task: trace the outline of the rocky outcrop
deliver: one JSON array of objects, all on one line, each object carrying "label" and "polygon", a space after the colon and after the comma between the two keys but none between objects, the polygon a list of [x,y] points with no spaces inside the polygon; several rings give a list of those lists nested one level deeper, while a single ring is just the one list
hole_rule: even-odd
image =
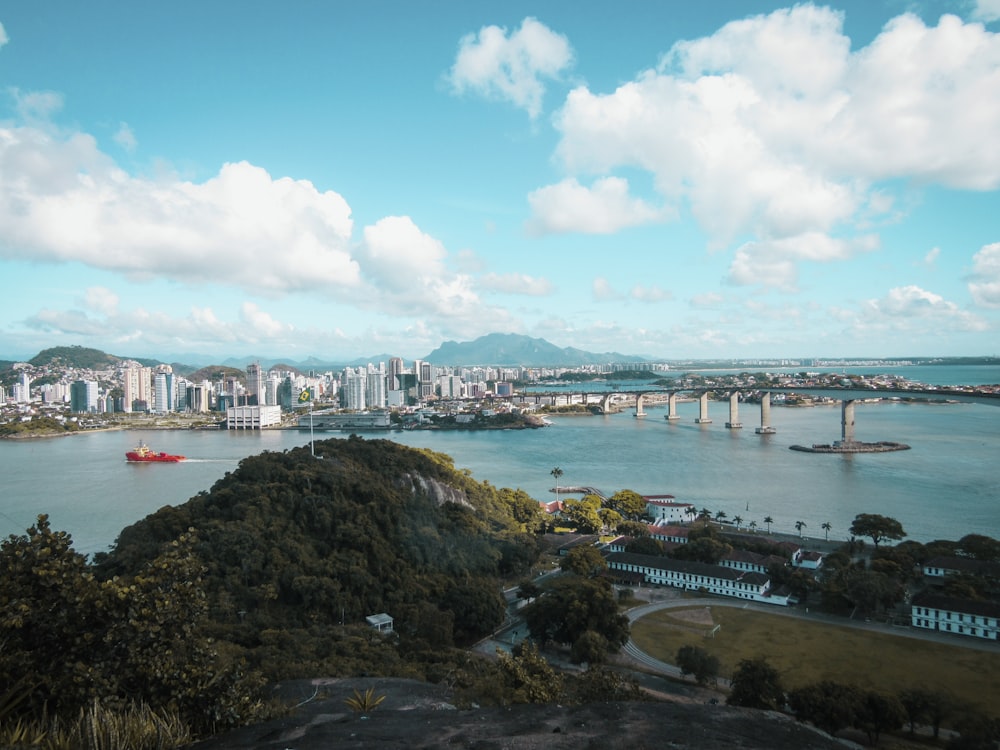
[{"label": "rocky outcrop", "polygon": [[434,479],[417,474],[405,474],[406,479],[410,482],[410,490],[411,494],[421,493],[431,498],[439,506],[449,503],[454,503],[471,508],[473,507],[464,491],[458,489]]},{"label": "rocky outcrop", "polygon": [[[295,694],[288,693],[286,700],[302,703],[289,716],[270,722],[240,729],[194,745],[199,750],[234,750],[269,747],[302,750],[389,748],[474,748],[481,750],[576,750],[581,748],[703,750],[707,748],[740,748],[744,750],[841,750],[858,745],[837,740],[779,713],[717,705],[696,705],[667,702],[600,702],[580,706],[546,705],[520,705],[459,710],[450,704],[450,690],[410,680],[378,679],[300,681]],[[351,713],[345,702],[357,688],[361,692],[369,688],[386,697],[377,709],[364,716]]]}]

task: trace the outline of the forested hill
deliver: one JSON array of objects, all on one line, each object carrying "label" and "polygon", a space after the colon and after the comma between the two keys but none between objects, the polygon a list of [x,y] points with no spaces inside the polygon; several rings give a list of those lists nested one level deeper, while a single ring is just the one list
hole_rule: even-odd
[{"label": "forested hill", "polygon": [[[449,456],[404,447],[385,440],[352,438],[316,441],[314,458],[307,447],[249,457],[212,487],[179,507],[168,506],[122,531],[113,551],[97,561],[103,576],[134,572],[156,556],[165,544],[191,529],[197,538],[196,553],[206,567],[205,584],[217,638],[248,648],[252,660],[273,677],[302,670],[306,675],[353,672],[350,664],[336,662],[337,654],[316,655],[314,649],[328,649],[332,625],[363,624],[366,616],[385,611],[394,617],[401,636],[432,649],[467,643],[492,630],[504,618],[500,579],[525,573],[538,556],[537,530],[541,517],[537,502],[523,492],[495,488],[455,469]],[[282,631],[280,648],[273,643],[275,631]]]}]

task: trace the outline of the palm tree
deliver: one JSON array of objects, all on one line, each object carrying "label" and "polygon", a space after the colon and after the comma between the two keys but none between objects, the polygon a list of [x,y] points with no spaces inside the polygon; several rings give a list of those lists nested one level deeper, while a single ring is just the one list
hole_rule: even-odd
[{"label": "palm tree", "polygon": [[727,516],[725,511],[720,510],[716,512],[715,517],[716,521],[721,523]]},{"label": "palm tree", "polygon": [[755,520],[751,520],[748,524],[748,528],[750,529],[752,533],[755,533],[756,528],[758,525],[756,521]]},{"label": "palm tree", "polygon": [[733,517],[733,522],[735,525],[738,532],[740,528],[743,521],[742,517],[738,515],[737,515]]},{"label": "palm tree", "polygon": [[829,537],[829,531],[831,530],[832,526],[830,522],[825,522],[820,526],[825,532],[825,540],[828,541]]},{"label": "palm tree", "polygon": [[555,491],[556,497],[558,500],[559,488],[559,480],[564,473],[562,469],[558,467],[556,467],[551,470],[550,474],[555,478],[556,484]]},{"label": "palm tree", "polygon": [[767,524],[767,531],[769,535],[771,530],[771,525],[774,521],[772,517],[770,516],[766,516],[763,520],[764,523]]},{"label": "palm tree", "polygon": [[694,520],[698,513],[697,509],[693,505],[689,505],[684,512],[692,518],[689,520]]},{"label": "palm tree", "polygon": [[794,525],[799,533],[800,539],[802,538],[802,529],[808,525],[804,522],[800,520],[796,521]]},{"label": "palm tree", "polygon": [[709,520],[712,516],[711,511],[707,507],[703,507],[698,513],[698,517],[703,520]]}]

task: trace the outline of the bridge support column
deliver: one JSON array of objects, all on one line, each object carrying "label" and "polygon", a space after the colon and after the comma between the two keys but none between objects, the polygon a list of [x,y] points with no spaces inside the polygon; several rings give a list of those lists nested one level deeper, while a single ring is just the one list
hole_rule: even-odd
[{"label": "bridge support column", "polygon": [[605,414],[610,413],[610,407],[611,399],[613,394],[607,394],[601,398],[600,404],[601,408],[601,413]]},{"label": "bridge support column", "polygon": [[855,412],[854,400],[844,400],[842,403],[842,433],[840,445],[848,446],[855,442],[855,417],[854,410]]},{"label": "bridge support column", "polygon": [[771,396],[770,392],[765,392],[761,398],[760,415],[761,425],[755,430],[756,434],[773,434],[777,431],[770,423],[770,416]]},{"label": "bridge support column", "polygon": [[638,418],[642,418],[646,416],[646,414],[643,408],[644,404],[643,394],[639,393],[636,397],[636,404],[634,417]]},{"label": "bridge support column", "polygon": [[709,424],[713,421],[709,418],[708,411],[708,391],[701,394],[699,401],[699,417],[694,421],[699,424]]},{"label": "bridge support column", "polygon": [[738,408],[739,394],[737,391],[730,394],[729,405],[729,421],[725,422],[725,427],[729,429],[741,429],[742,425],[739,420]]},{"label": "bridge support column", "polygon": [[665,418],[669,421],[673,421],[679,419],[679,418],[676,412],[677,398],[677,393],[668,393],[668,412]]}]

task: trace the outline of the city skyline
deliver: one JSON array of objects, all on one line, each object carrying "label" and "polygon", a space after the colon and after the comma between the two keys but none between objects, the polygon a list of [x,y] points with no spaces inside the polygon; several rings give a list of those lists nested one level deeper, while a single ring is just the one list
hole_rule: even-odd
[{"label": "city skyline", "polygon": [[489,332],[518,333],[567,347],[660,359],[995,356],[1000,325],[1000,6],[998,0],[851,1],[800,5],[757,0],[682,7],[663,4],[540,6],[516,1],[494,8],[472,4],[305,4],[288,9],[257,1],[116,9],[57,0],[39,9],[23,4],[0,11],[0,359],[27,358],[50,346],[81,345],[128,357],[280,357],[348,361],[389,352],[415,360],[447,341],[471,341]]}]

